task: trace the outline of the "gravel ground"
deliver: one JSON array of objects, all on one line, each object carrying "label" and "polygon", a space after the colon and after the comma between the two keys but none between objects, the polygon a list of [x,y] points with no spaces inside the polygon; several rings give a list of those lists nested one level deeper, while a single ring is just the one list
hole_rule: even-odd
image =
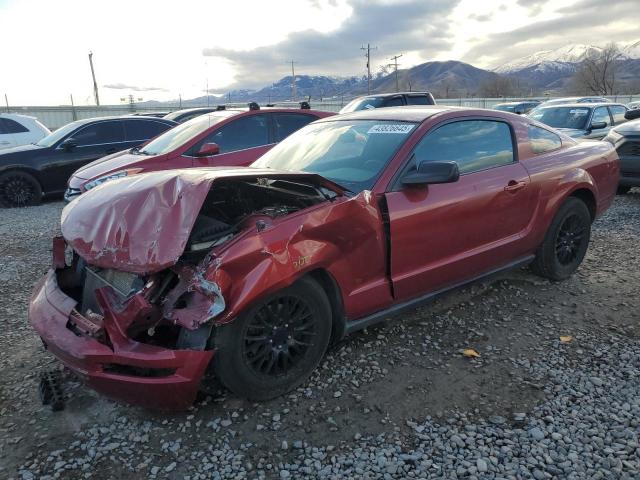
[{"label": "gravel ground", "polygon": [[[26,306],[32,285],[50,264],[50,237],[55,233],[62,204],[54,203],[26,210],[3,210],[0,225],[0,317],[5,331],[0,340],[0,478],[124,479],[313,478],[640,478],[640,255],[640,193],[619,197],[608,213],[595,223],[589,255],[576,275],[563,283],[549,283],[523,269],[448,295],[427,308],[350,337],[334,347],[308,383],[288,396],[261,404],[250,403],[224,392],[204,397],[188,412],[164,416],[105,400],[65,375],[66,410],[56,413],[40,405],[36,391],[38,372],[58,365],[42,348],[26,322]],[[461,353],[466,347],[475,349],[481,356],[467,359]]]}]

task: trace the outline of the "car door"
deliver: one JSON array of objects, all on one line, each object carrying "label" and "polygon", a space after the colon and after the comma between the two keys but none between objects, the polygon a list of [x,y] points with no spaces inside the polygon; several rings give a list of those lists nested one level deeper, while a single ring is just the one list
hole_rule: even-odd
[{"label": "car door", "polygon": [[613,120],[613,125],[615,126],[619,125],[628,121],[625,117],[625,113],[629,110],[624,106],[620,105],[613,105],[609,107],[611,116]]},{"label": "car door", "polygon": [[511,125],[502,120],[482,118],[460,120],[446,123],[431,129],[417,145],[405,169],[409,171],[422,161],[456,161],[461,172],[458,182],[423,186],[403,186],[400,181],[385,195],[388,212],[390,233],[391,275],[394,293],[398,300],[408,299],[455,285],[506,265],[523,255],[522,239],[533,216],[534,204],[528,172],[517,160],[517,143]]},{"label": "car door", "polygon": [[[193,158],[193,166],[246,166],[250,164],[272,147],[274,143],[270,130],[268,113],[258,113],[234,118],[218,128],[192,147],[187,154]],[[217,143],[220,149],[219,154],[198,158],[197,153],[204,143]]]},{"label": "car door", "polygon": [[[50,161],[42,168],[46,175],[50,175],[51,183],[56,186],[50,190],[63,190],[69,177],[80,167],[92,161],[123,149],[124,138],[124,130],[122,121],[101,121],[84,126],[80,128],[61,140],[51,152]],[[72,148],[65,148],[64,143],[71,140],[74,144]]]},{"label": "car door", "polygon": [[596,107],[593,111],[590,123],[590,126],[603,121],[607,125],[603,128],[595,129],[589,128],[584,138],[598,140],[604,138],[611,128],[612,126],[612,121],[608,109],[605,105],[600,107]]},{"label": "car door", "polygon": [[4,123],[5,118],[0,118],[0,149],[10,148],[16,145],[13,136],[13,134],[9,132]]},{"label": "car door", "polygon": [[276,144],[278,143],[296,131],[314,121],[318,118],[310,114],[294,113],[274,113],[271,114],[273,129],[273,136]]}]

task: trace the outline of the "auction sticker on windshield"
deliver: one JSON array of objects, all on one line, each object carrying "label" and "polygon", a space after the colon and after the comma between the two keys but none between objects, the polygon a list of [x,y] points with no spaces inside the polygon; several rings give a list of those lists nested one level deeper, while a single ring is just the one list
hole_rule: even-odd
[{"label": "auction sticker on windshield", "polygon": [[413,129],[415,125],[409,124],[377,124],[379,125],[374,125],[368,130],[368,134],[376,133],[389,134],[405,134],[409,132]]},{"label": "auction sticker on windshield", "polygon": [[573,109],[568,113],[573,114],[580,115],[584,115],[588,114],[589,110],[587,109]]}]

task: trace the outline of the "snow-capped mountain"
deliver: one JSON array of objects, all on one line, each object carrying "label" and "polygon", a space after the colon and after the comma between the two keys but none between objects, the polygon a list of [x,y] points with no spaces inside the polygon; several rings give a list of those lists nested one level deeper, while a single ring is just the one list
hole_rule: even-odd
[{"label": "snow-capped mountain", "polygon": [[[494,72],[502,74],[508,74],[520,71],[526,69],[530,69],[543,73],[546,71],[570,71],[574,69],[574,65],[601,52],[603,47],[583,44],[575,44],[573,45],[567,45],[556,49],[539,51],[527,56],[508,62],[493,69]],[[640,58],[640,40],[628,43],[617,43],[621,53],[621,59],[636,59]]]}]

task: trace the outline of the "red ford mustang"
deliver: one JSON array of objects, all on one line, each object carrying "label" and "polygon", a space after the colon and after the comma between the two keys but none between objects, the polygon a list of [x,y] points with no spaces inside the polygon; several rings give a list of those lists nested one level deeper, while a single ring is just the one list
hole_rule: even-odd
[{"label": "red ford mustang", "polygon": [[264,155],[250,168],[213,168],[158,172],[118,179],[91,190],[65,208],[62,219],[62,236],[54,240],[53,267],[35,288],[29,309],[30,321],[48,349],[92,387],[118,399],[157,408],[183,408],[192,403],[205,370],[210,368],[224,385],[239,395],[258,400],[279,396],[303,382],[320,361],[330,341],[428,301],[440,293],[504,269],[530,263],[535,274],[562,281],[578,268],[589,245],[591,222],[613,202],[619,177],[618,159],[612,146],[603,142],[578,142],[529,119],[507,113],[437,106],[376,109],[327,118],[304,127]]},{"label": "red ford mustang", "polygon": [[119,152],[99,159],[75,171],[68,182],[68,187],[65,193],[65,200],[69,201],[84,192],[107,181],[138,173],[183,168],[215,166],[247,166],[287,136],[311,122],[334,114],[330,112],[302,109],[269,108],[263,109],[258,108],[252,109],[226,109],[199,116],[160,135],[141,147]]}]

